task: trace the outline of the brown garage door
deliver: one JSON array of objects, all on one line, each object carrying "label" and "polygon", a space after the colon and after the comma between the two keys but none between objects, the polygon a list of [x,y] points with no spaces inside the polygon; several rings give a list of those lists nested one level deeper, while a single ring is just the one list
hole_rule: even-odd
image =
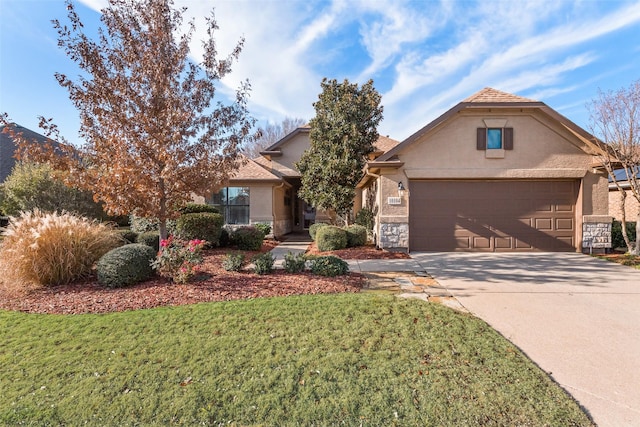
[{"label": "brown garage door", "polygon": [[574,251],[576,246],[575,211],[578,189],[578,181],[422,181],[412,180],[410,184],[410,250],[417,251]]}]

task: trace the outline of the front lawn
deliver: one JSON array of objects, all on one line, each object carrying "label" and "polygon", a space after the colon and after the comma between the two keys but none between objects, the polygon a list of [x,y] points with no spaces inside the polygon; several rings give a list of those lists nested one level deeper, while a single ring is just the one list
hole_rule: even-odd
[{"label": "front lawn", "polygon": [[592,425],[574,401],[511,344],[482,321],[435,304],[370,294],[342,294],[273,298],[192,305],[97,315],[45,315],[0,311],[0,391],[0,424],[51,425],[288,425]]}]

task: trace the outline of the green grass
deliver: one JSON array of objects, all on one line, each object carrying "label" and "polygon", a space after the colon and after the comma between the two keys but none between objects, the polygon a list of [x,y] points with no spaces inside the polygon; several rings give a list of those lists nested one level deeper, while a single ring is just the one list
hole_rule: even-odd
[{"label": "green grass", "polygon": [[0,391],[0,424],[5,425],[261,425],[534,425],[590,425],[590,421],[571,398],[507,341],[480,320],[434,304],[377,295],[351,294],[292,297],[197,305],[101,315],[39,315],[0,311]]}]

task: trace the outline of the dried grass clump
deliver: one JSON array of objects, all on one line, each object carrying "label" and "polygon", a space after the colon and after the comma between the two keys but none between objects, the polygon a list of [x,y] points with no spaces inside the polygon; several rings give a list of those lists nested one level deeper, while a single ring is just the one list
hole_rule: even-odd
[{"label": "dried grass clump", "polygon": [[121,244],[119,236],[110,226],[68,213],[45,213],[35,208],[35,210],[21,213],[19,217],[13,218],[4,235],[4,239],[0,248],[0,271],[5,283],[46,286],[51,285],[66,284],[73,280],[89,275],[94,264],[105,253]]}]

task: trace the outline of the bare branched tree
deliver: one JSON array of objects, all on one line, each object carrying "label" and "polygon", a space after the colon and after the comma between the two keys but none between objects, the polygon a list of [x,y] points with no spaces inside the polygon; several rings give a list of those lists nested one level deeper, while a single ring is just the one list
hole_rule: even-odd
[{"label": "bare branched tree", "polygon": [[195,29],[193,21],[183,28],[182,23],[185,9],[174,9],[172,0],[110,0],[101,17],[102,24],[96,40],[90,39],[83,31],[83,25],[72,2],[67,0],[68,24],[52,21],[59,34],[58,44],[85,73],[74,81],[68,76],[56,73],[58,83],[67,89],[71,100],[79,111],[81,122],[80,135],[87,143],[77,150],[60,136],[51,119],[41,118],[41,126],[49,137],[61,143],[62,156],[50,150],[46,152],[33,145],[21,147],[22,151],[32,151],[29,158],[44,160],[56,168],[69,170],[68,181],[75,186],[93,191],[96,200],[103,201],[109,214],[134,213],[139,216],[158,218],[161,238],[167,237],[166,220],[177,215],[177,209],[189,201],[193,194],[207,194],[222,186],[240,161],[239,147],[251,139],[251,129],[255,122],[249,115],[246,106],[250,86],[246,81],[239,87],[234,100],[228,106],[218,102],[212,107],[217,83],[230,72],[242,49],[244,40],[240,41],[226,58],[219,60],[214,34],[218,28],[213,11],[207,20],[207,39],[203,41],[204,57],[200,65],[189,60],[189,45]]},{"label": "bare branched tree", "polygon": [[281,123],[277,124],[268,124],[264,127],[260,127],[257,132],[258,136],[255,140],[248,144],[243,149],[243,151],[247,157],[252,158],[258,157],[263,150],[272,145],[297,128],[308,122],[303,119],[297,118],[285,117]]},{"label": "bare branched tree", "polygon": [[[640,254],[640,246],[637,241],[634,248],[627,234],[626,199],[629,193],[640,205],[640,79],[627,88],[623,88],[617,91],[599,92],[598,97],[589,104],[591,132],[599,139],[598,143],[601,147],[601,159],[609,174],[611,180],[615,185],[621,197],[620,201],[622,214],[621,220],[623,237],[629,252],[638,255]],[[640,214],[636,220],[636,235],[640,237]]]}]

